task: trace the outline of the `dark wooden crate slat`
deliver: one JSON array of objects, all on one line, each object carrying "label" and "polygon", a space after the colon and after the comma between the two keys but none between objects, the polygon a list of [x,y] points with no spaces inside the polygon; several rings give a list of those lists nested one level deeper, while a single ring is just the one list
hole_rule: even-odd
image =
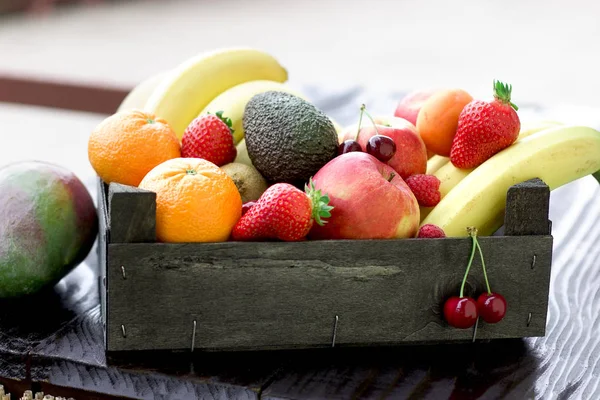
[{"label": "dark wooden crate slat", "polygon": [[98,284],[100,299],[101,314],[104,333],[104,342],[106,343],[107,339],[106,334],[106,325],[108,312],[107,295],[108,285],[106,268],[107,270],[107,259],[108,253],[107,249],[108,239],[110,235],[108,220],[108,207],[107,192],[108,186],[104,184],[102,180],[98,177],[97,195],[99,222],[98,244],[97,248],[98,254],[99,269]]},{"label": "dark wooden crate slat", "polygon": [[549,212],[550,190],[548,186],[540,179],[534,179],[511,186],[507,192],[504,231],[504,235],[549,235],[551,232],[551,225],[548,219]]},{"label": "dark wooden crate slat", "polygon": [[[470,340],[472,330],[447,329],[438,312],[444,297],[457,292],[471,245],[470,239],[424,240],[412,239],[384,241],[327,241],[295,243],[135,244],[108,244],[108,270],[110,311],[107,329],[109,351],[145,349],[190,349],[193,321],[197,319],[196,349],[240,349],[305,348],[330,346],[335,315],[339,316],[336,344],[343,345],[393,344],[433,341]],[[480,324],[476,337],[483,339],[540,336],[544,335],[547,297],[533,295],[548,284],[552,245],[552,236],[530,236],[526,237],[488,237],[480,240],[488,261],[488,274],[496,290],[504,294],[510,306],[506,319],[496,325]],[[484,290],[481,266],[476,262],[469,279],[469,287],[479,292]],[[127,268],[127,279],[122,278],[121,265]],[[529,268],[535,253],[537,269]],[[126,326],[126,338],[122,334],[121,325]],[[528,313],[534,316],[527,327]]]},{"label": "dark wooden crate slat", "polygon": [[130,186],[115,183],[111,183],[108,188],[108,202],[109,216],[108,220],[110,228],[110,243],[156,242],[156,193]]}]

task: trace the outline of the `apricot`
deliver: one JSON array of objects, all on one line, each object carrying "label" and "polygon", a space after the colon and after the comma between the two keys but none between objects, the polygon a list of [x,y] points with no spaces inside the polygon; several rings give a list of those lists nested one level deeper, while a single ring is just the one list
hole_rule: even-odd
[{"label": "apricot", "polygon": [[456,132],[459,116],[465,106],[473,100],[472,95],[461,89],[445,89],[437,92],[428,98],[423,104],[418,115],[416,127],[428,150],[436,154],[447,157],[450,155],[450,151],[453,139]]}]

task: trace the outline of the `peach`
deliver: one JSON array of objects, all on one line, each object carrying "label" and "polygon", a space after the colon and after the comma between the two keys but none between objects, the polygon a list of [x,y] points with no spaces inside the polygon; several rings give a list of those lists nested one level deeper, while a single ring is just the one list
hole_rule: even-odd
[{"label": "peach", "polygon": [[364,152],[352,152],[338,156],[321,168],[313,178],[314,186],[323,193],[328,195],[333,209],[327,223],[322,226],[314,224],[308,236],[312,239],[385,239],[414,237],[417,233],[420,221],[419,206],[411,190],[401,177],[388,165],[381,162],[374,157]]},{"label": "peach", "polygon": [[458,89],[445,89],[437,92],[427,99],[423,104],[418,115],[416,127],[428,150],[436,154],[449,157],[453,139],[456,133],[459,116],[465,106],[473,100],[472,96],[464,90]]},{"label": "peach", "polygon": [[425,90],[421,90],[415,91],[402,98],[397,107],[393,116],[403,118],[410,122],[416,126],[417,117],[424,102],[434,94],[438,90],[430,89]]},{"label": "peach", "polygon": [[[391,117],[378,117],[373,118],[377,128],[376,130],[371,121],[367,118],[363,118],[361,130],[358,139],[358,141],[364,151],[366,151],[367,143],[370,138],[378,133],[382,135],[388,136],[396,143],[396,153],[387,163],[404,179],[414,174],[423,174],[426,170],[428,157],[425,145],[414,126],[409,122],[403,118]],[[355,139],[357,130],[356,126],[345,130],[344,140]]]}]

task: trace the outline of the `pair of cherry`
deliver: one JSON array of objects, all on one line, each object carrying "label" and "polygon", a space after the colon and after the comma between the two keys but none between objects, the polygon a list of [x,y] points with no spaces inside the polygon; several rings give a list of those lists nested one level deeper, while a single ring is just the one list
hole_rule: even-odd
[{"label": "pair of cherry", "polygon": [[[470,257],[462,283],[459,296],[452,296],[445,302],[443,312],[445,318],[449,325],[458,328],[464,329],[472,327],[480,316],[486,323],[496,323],[502,320],[506,314],[507,304],[505,298],[500,294],[492,292],[489,283],[486,271],[485,263],[482,251],[476,236],[477,232],[475,228],[470,228],[469,233],[473,241],[473,245]],[[472,297],[464,296],[464,287],[474,256],[476,248],[478,250],[481,260],[487,291],[488,292],[480,294],[476,302]]]},{"label": "pair of cherry", "polygon": [[350,139],[346,140],[339,145],[339,155],[356,151],[361,152],[363,151],[361,146],[358,141],[358,137],[360,132],[363,113],[365,113],[371,121],[377,133],[368,140],[367,145],[367,153],[373,156],[385,164],[396,154],[396,145],[392,138],[379,134],[375,121],[367,111],[365,105],[363,104],[360,109],[360,114],[358,128],[354,140]]}]

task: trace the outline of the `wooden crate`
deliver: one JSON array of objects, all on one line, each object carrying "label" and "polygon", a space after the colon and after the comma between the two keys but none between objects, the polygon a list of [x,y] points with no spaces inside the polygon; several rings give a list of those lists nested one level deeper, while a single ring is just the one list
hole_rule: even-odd
[{"label": "wooden crate", "polygon": [[[552,253],[551,223],[548,219],[549,188],[538,179],[512,186],[508,192],[503,234],[480,238],[492,288],[507,298],[508,310],[505,320],[493,325],[480,321],[475,329],[455,329],[445,324],[440,311],[445,297],[457,294],[471,249],[471,238],[379,240],[340,240],[295,242],[155,243],[155,194],[132,187],[99,182],[101,291],[107,353],[137,350],[250,350],[312,348],[339,346],[371,346],[531,337],[545,335]],[[485,290],[481,265],[476,256],[465,288],[475,296]]]}]

